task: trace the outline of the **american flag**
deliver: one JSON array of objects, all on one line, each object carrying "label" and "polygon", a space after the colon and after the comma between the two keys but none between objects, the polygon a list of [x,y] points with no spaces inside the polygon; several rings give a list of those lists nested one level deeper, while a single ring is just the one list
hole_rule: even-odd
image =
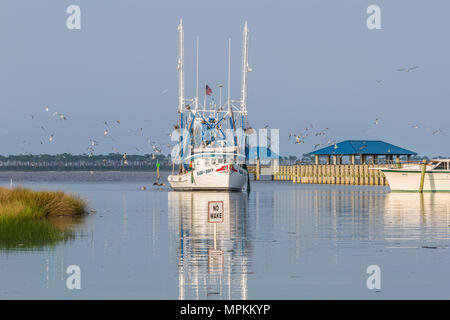
[{"label": "american flag", "polygon": [[210,96],[212,92],[212,89],[207,85],[206,84],[206,88],[205,91],[206,89],[206,94]]}]

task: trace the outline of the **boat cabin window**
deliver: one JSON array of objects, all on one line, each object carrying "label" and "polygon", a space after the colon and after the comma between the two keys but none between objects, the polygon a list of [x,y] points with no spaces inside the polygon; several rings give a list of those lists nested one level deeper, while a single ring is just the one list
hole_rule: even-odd
[{"label": "boat cabin window", "polygon": [[207,166],[210,164],[210,159],[204,159],[204,165]]},{"label": "boat cabin window", "polygon": [[217,160],[213,158],[211,160],[211,164],[214,165],[217,163]]},{"label": "boat cabin window", "polygon": [[445,162],[441,162],[436,166],[435,165],[434,170],[447,170],[448,168],[447,163]]},{"label": "boat cabin window", "polygon": [[219,158],[218,161],[219,165],[220,164],[224,162],[222,158]]}]

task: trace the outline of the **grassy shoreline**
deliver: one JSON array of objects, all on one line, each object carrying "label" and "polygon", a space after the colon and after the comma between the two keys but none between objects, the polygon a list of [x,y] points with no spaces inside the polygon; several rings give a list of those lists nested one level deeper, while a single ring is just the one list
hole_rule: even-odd
[{"label": "grassy shoreline", "polygon": [[72,233],[67,224],[55,223],[52,221],[58,217],[80,217],[86,213],[86,205],[85,201],[77,196],[65,194],[63,191],[35,191],[23,188],[14,188],[12,189],[0,187],[0,247],[8,248],[19,246],[29,247],[35,244],[42,245],[54,243],[62,240],[66,240],[72,237]]}]

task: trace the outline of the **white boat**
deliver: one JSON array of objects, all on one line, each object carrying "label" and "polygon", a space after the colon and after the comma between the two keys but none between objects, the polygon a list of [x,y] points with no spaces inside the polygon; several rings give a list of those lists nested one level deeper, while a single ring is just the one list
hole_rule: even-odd
[{"label": "white boat", "polygon": [[[172,154],[173,167],[172,174],[168,176],[168,181],[173,190],[209,190],[242,191],[245,186],[249,187],[249,177],[246,164],[248,157],[248,142],[245,133],[248,129],[246,101],[247,97],[247,73],[252,70],[248,67],[248,33],[247,22],[245,22],[243,36],[243,61],[241,98],[237,100],[230,99],[230,65],[231,41],[229,41],[228,60],[228,98],[222,105],[222,89],[223,85],[219,85],[220,97],[218,103],[211,97],[212,89],[206,84],[203,104],[199,103],[198,84],[198,53],[199,43],[197,37],[197,56],[196,97],[192,99],[185,99],[184,94],[184,35],[182,19],[178,27],[179,39],[179,57],[178,61],[179,79],[179,103],[178,110],[179,118],[172,136],[172,140],[176,135],[177,145]],[[178,172],[174,172],[176,167]]]},{"label": "white boat", "polygon": [[[389,184],[391,191],[396,192],[419,192],[421,182],[422,168],[422,164],[417,164],[413,165],[404,165],[400,168],[379,168],[384,174]],[[423,192],[450,192],[450,159],[435,159],[426,165],[423,186]]]},{"label": "white boat", "polygon": [[168,181],[174,190],[214,190],[237,191],[241,191],[248,179],[248,173],[246,167],[239,163],[233,158],[244,158],[246,157],[235,152],[228,153],[221,151],[217,151],[206,148],[204,150],[196,152],[193,156],[189,157],[192,169],[176,175],[169,175]]}]

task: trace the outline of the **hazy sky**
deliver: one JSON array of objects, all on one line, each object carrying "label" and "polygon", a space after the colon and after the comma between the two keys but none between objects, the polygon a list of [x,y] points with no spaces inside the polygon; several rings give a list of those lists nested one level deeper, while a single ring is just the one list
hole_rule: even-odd
[{"label": "hazy sky", "polygon": [[[168,136],[177,118],[177,28],[179,17],[183,18],[185,30],[186,72],[186,96],[194,97],[195,37],[200,35],[200,84],[208,83],[218,101],[218,84],[227,82],[227,41],[232,37],[232,96],[239,99],[242,31],[244,21],[248,20],[250,31],[249,63],[253,70],[249,75],[248,94],[249,121],[255,129],[268,124],[272,128],[280,128],[280,153],[300,155],[313,150],[314,145],[328,140],[363,139],[380,139],[428,155],[450,155],[450,109],[450,58],[449,24],[450,1],[446,0],[376,0],[228,1],[60,0],[1,0],[0,8],[0,154],[86,152],[91,137],[99,142],[95,153],[113,153],[113,148],[129,153],[151,153],[147,138],[163,143],[169,142]],[[299,134],[308,124],[313,124],[315,132],[329,127],[327,137],[313,137],[300,146],[286,140],[289,130]],[[66,27],[67,7],[73,3],[81,7],[81,30],[70,30]],[[369,30],[366,25],[367,7],[375,3],[381,7],[381,30]],[[110,122],[109,135],[116,140],[104,139],[104,121]],[[56,120],[52,112],[62,112],[69,120]],[[395,70],[416,65],[420,67],[408,73]],[[52,133],[55,139],[50,143],[48,139]],[[438,129],[443,131],[439,134],[431,135]],[[44,111],[47,104],[51,112]]]}]

